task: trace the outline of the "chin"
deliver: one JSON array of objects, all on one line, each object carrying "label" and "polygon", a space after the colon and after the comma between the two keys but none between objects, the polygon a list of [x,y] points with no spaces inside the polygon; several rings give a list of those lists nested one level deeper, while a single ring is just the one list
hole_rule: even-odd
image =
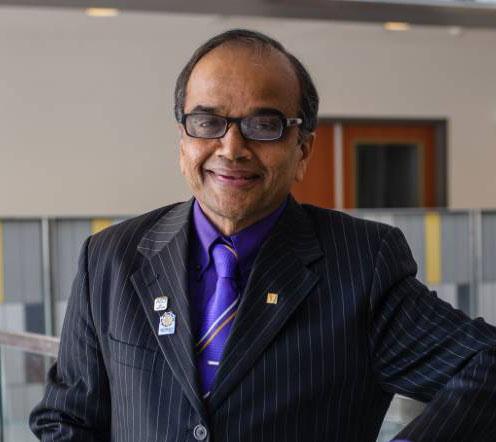
[{"label": "chin", "polygon": [[254,208],[252,204],[240,204],[239,199],[233,198],[229,198],[231,199],[220,201],[205,201],[208,208],[218,216],[234,221],[239,221],[248,218],[252,213],[256,212],[255,206]]},{"label": "chin", "polygon": [[215,211],[218,215],[231,220],[235,221],[239,221],[244,219],[248,217],[251,212],[248,207],[235,207],[232,205],[225,206],[219,206],[215,207]]}]

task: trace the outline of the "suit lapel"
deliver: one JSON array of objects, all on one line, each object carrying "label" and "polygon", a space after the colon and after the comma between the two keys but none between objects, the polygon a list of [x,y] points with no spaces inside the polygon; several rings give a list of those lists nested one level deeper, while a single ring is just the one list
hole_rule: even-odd
[{"label": "suit lapel", "polygon": [[[225,348],[223,358],[219,367],[213,391],[209,403],[212,410],[217,409],[254,364],[260,355],[274,338],[318,281],[318,276],[306,267],[323,255],[312,224],[299,204],[291,198],[280,220],[258,254],[239,307],[238,313]],[[267,296],[269,292],[278,294],[277,304],[267,303]]]},{"label": "suit lapel", "polygon": [[[198,385],[195,359],[193,353],[193,337],[191,329],[190,310],[188,291],[187,259],[188,251],[189,223],[192,201],[177,205],[165,214],[141,240],[138,249],[147,259],[142,267],[131,276],[132,283],[139,296],[147,318],[165,358],[177,380],[183,388],[185,394],[198,413],[207,421],[206,412]],[[158,336],[159,319],[163,312],[154,311],[154,299],[160,296],[168,296],[168,310],[176,314],[175,327],[175,333],[167,335]]]}]

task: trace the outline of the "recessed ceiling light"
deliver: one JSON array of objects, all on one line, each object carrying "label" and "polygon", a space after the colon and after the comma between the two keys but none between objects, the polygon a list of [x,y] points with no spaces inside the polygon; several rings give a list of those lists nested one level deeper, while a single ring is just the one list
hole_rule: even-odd
[{"label": "recessed ceiling light", "polygon": [[119,10],[118,9],[108,8],[89,8],[84,11],[86,15],[93,17],[114,17],[118,15],[119,14]]},{"label": "recessed ceiling light", "polygon": [[403,22],[388,22],[384,24],[384,29],[385,29],[389,31],[406,31],[410,29],[410,24]]},{"label": "recessed ceiling light", "polygon": [[449,34],[455,37],[458,37],[462,35],[463,31],[461,27],[453,26],[448,29]]}]

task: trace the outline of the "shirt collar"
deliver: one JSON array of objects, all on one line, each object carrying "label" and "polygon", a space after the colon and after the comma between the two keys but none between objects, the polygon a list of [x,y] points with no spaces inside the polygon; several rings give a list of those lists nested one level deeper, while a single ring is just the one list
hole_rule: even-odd
[{"label": "shirt collar", "polygon": [[205,267],[201,271],[208,267],[210,259],[210,248],[217,239],[222,239],[233,246],[239,257],[239,262],[241,273],[249,273],[254,260],[261,246],[278,220],[287,205],[288,198],[286,198],[282,204],[274,211],[259,221],[249,226],[232,236],[227,236],[222,235],[206,216],[200,206],[197,200],[195,199],[193,211],[193,223],[198,240],[200,262],[205,263]]}]

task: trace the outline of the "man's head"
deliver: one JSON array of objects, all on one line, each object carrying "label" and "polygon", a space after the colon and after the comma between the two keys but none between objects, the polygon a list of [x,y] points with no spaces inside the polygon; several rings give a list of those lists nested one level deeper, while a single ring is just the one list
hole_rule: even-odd
[{"label": "man's head", "polygon": [[[176,85],[175,112],[178,122],[185,123],[184,114],[202,114],[198,117],[187,117],[189,122],[194,121],[197,126],[181,124],[180,159],[181,169],[201,207],[210,219],[226,234],[233,233],[261,219],[279,206],[288,194],[293,183],[303,179],[311,150],[317,117],[318,97],[310,76],[300,62],[277,42],[261,34],[244,30],[233,30],[214,37],[198,49],[180,74]],[[205,114],[214,114],[222,117],[241,118],[262,115],[261,119],[246,120],[240,123],[230,122],[225,133],[221,130],[217,138],[195,138],[205,135],[205,127],[211,128],[213,123]],[[268,122],[272,125],[279,118],[283,127],[281,139],[260,141]]]}]

